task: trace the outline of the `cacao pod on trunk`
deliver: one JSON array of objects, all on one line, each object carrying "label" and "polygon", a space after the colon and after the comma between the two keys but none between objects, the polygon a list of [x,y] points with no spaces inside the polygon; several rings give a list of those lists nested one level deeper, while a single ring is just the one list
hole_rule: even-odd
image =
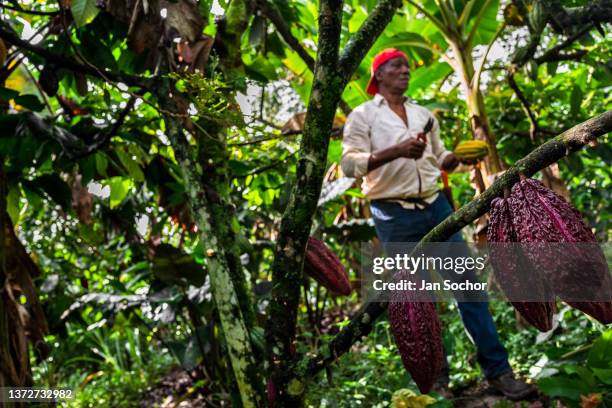
[{"label": "cacao pod on trunk", "polygon": [[[525,262],[517,237],[509,205],[511,198],[505,199],[496,198],[491,204],[490,219],[487,235],[490,251],[490,258],[496,279],[500,286],[515,308],[525,320],[542,332],[551,330],[555,307],[554,294],[545,277],[537,270],[529,270],[529,266]],[[541,299],[544,301],[512,301],[527,293],[531,294],[534,299]],[[529,280],[525,279],[529,275]]]},{"label": "cacao pod on trunk", "polygon": [[333,293],[348,296],[351,292],[351,285],[346,272],[338,257],[322,242],[310,236],[307,246],[305,258],[304,269],[305,273],[314,279]]},{"label": "cacao pod on trunk", "polygon": [[[390,325],[392,333],[399,350],[403,364],[410,374],[420,390],[424,394],[429,392],[441,371],[443,364],[444,354],[440,324],[434,303],[421,301],[417,297],[413,291],[408,290],[400,291],[392,291],[388,308]],[[411,278],[402,273],[397,273],[396,278],[400,280]]]}]

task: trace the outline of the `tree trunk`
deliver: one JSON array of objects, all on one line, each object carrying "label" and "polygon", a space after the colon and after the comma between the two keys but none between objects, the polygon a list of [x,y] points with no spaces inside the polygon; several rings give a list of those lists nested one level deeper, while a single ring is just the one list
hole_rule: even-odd
[{"label": "tree trunk", "polygon": [[[258,407],[262,406],[260,397],[263,393],[258,391],[261,387],[251,345],[251,341],[240,304],[233,275],[228,266],[228,255],[223,245],[225,240],[218,232],[226,220],[217,218],[218,212],[212,213],[210,209],[219,204],[218,199],[211,191],[206,191],[202,181],[205,177],[202,168],[195,159],[196,155],[183,134],[183,123],[176,116],[165,115],[166,132],[182,170],[191,208],[205,252],[213,297],[218,310],[231,364],[244,407]],[[166,96],[161,96],[163,108],[170,112],[177,112],[174,101]],[[172,89],[170,83],[166,83],[164,88],[168,90]]]},{"label": "tree trunk", "polygon": [[471,53],[471,49],[469,49],[457,41],[450,44],[456,64],[454,68],[460,79],[461,85],[466,97],[466,101],[471,130],[475,139],[486,141],[489,145],[490,149],[490,154],[484,159],[485,169],[485,185],[490,184],[488,176],[499,172],[506,168],[496,148],[496,139],[490,128],[484,102],[484,97],[480,89],[475,89],[473,80],[475,72]]}]

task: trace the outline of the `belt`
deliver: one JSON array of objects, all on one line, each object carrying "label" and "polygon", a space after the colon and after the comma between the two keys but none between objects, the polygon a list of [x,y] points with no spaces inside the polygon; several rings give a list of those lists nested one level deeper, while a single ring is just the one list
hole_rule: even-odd
[{"label": "belt", "polygon": [[383,202],[392,201],[401,201],[410,203],[415,204],[416,209],[424,209],[432,205],[425,200],[439,193],[440,192],[436,192],[426,197],[394,197],[377,199],[372,201],[379,201]]}]

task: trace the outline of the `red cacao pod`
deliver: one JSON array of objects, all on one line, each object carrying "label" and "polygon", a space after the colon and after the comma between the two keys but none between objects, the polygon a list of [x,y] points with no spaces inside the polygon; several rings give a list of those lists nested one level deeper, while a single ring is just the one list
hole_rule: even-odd
[{"label": "red cacao pod", "polygon": [[305,273],[314,279],[333,293],[346,296],[350,295],[351,291],[351,285],[346,272],[338,257],[322,242],[310,236],[307,246],[305,258],[304,269]]},{"label": "red cacao pod", "polygon": [[[491,203],[490,220],[487,235],[490,251],[490,258],[496,280],[515,308],[525,320],[542,332],[551,330],[555,307],[554,294],[545,277],[537,270],[529,270],[529,265],[526,265],[520,246],[516,244],[518,240],[509,206],[510,199],[503,199],[497,198]],[[527,293],[535,299],[541,299],[544,301],[512,301]],[[525,279],[529,274],[529,280]]]},{"label": "red cacao pod", "polygon": [[[526,258],[535,270],[542,270],[558,296],[571,306],[583,311],[604,323],[609,323],[612,319],[612,282],[605,257],[591,230],[584,222],[580,213],[561,197],[535,179],[525,179],[513,186],[510,208],[516,228],[518,241],[527,243]],[[583,301],[586,293],[597,302]]]},{"label": "red cacao pod", "polygon": [[274,408],[276,399],[276,388],[272,378],[269,378],[267,383],[266,390],[267,397],[268,403],[268,408]]},{"label": "red cacao pod", "polygon": [[[403,364],[423,394],[428,393],[441,372],[444,357],[440,324],[434,302],[420,302],[412,290],[392,291],[388,311],[391,330],[400,354]],[[405,277],[403,273],[397,273],[397,280]]]}]

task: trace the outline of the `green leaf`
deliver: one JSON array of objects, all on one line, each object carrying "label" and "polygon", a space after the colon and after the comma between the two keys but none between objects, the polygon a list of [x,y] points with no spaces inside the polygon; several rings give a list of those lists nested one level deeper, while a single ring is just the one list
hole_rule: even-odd
[{"label": "green leaf", "polygon": [[8,193],[6,199],[6,209],[9,216],[13,224],[14,225],[18,224],[19,220],[20,212],[20,202],[21,192],[19,186],[16,184],[9,186]]},{"label": "green leaf", "polygon": [[104,88],[103,93],[103,98],[105,102],[106,106],[110,108],[112,104],[111,99],[110,92],[107,90],[109,89]]},{"label": "green leaf", "polygon": [[473,32],[473,41],[471,45],[487,44],[490,42],[498,28],[499,24],[497,20],[499,5],[499,0],[475,0],[475,4],[472,8],[471,13],[474,17],[469,20],[468,22],[466,31]]},{"label": "green leaf", "polygon": [[262,44],[264,40],[266,33],[266,21],[262,16],[256,15],[253,19],[251,25],[248,40],[249,38],[249,43],[252,47],[256,47]]},{"label": "green leaf", "polygon": [[234,175],[238,177],[243,176],[250,172],[253,168],[247,164],[245,162],[240,160],[231,159],[228,161],[228,165],[232,171]]},{"label": "green leaf", "polygon": [[330,162],[335,162],[339,164],[342,153],[342,141],[340,140],[332,140],[329,144],[328,150],[327,161]]},{"label": "green leaf", "polygon": [[69,185],[56,174],[44,174],[30,181],[26,180],[23,181],[26,186],[34,191],[43,192],[54,201],[61,206],[66,213],[71,208],[72,196],[72,191]]},{"label": "green leaf", "polygon": [[570,116],[574,116],[580,111],[580,107],[584,96],[582,89],[577,85],[575,85],[572,90],[570,96]]},{"label": "green leaf", "polygon": [[439,80],[443,78],[452,72],[452,68],[446,63],[435,63],[433,65],[419,68],[413,72],[409,83],[408,94],[412,95],[416,93],[417,90],[427,88]]},{"label": "green leaf", "polygon": [[612,329],[608,329],[594,342],[587,359],[587,365],[592,368],[608,369],[612,368],[612,361],[609,356],[612,356]]},{"label": "green leaf", "polygon": [[556,376],[544,378],[538,381],[538,388],[545,394],[551,397],[564,397],[576,401],[580,400],[580,396],[589,392],[588,386],[587,388],[579,381],[574,378],[572,378],[565,376]]},{"label": "green leaf", "polygon": [[115,151],[119,160],[130,176],[135,182],[139,183],[144,181],[144,174],[142,170],[136,160],[132,158],[133,156],[130,152],[122,148],[124,146],[116,148]]},{"label": "green leaf", "polygon": [[612,369],[606,369],[592,368],[593,372],[596,377],[602,382],[607,385],[612,385]]},{"label": "green leaf", "polygon": [[260,54],[251,60],[250,56],[246,54],[243,54],[243,59],[245,63],[245,69],[246,73],[250,75],[254,79],[261,82],[267,82],[270,80],[275,80],[279,78],[276,72],[276,69],[269,59]]},{"label": "green leaf", "polygon": [[129,192],[132,185],[131,180],[120,177],[114,177],[108,180],[108,184],[110,188],[110,209],[117,207],[125,199]]},{"label": "green leaf", "polygon": [[[427,63],[432,62],[433,53],[432,51],[433,47],[432,43],[427,42],[424,37],[419,34],[412,32],[402,32],[390,37],[383,36],[377,41],[373,50],[379,51],[385,48],[391,47],[399,49],[406,52],[411,62],[420,61]],[[440,48],[445,46],[444,42],[436,45]]]},{"label": "green leaf", "polygon": [[362,7],[358,5],[354,10],[353,14],[348,22],[348,28],[350,33],[356,32],[361,27],[362,23],[366,20],[367,16]]},{"label": "green leaf", "polygon": [[0,87],[0,100],[4,101],[8,101],[11,99],[13,99],[19,95],[19,92],[12,89],[7,88],[3,87]]},{"label": "green leaf", "polygon": [[206,275],[206,271],[203,266],[197,263],[192,255],[185,253],[169,244],[160,244],[155,251],[155,256],[153,260],[153,273],[161,280],[167,283],[185,285],[185,283],[198,287],[204,284]]},{"label": "green leaf", "polygon": [[97,152],[94,157],[95,157],[95,165],[97,173],[102,176],[106,177],[107,175],[108,160],[105,154],[101,152]]},{"label": "green leaf", "polygon": [[90,23],[96,17],[100,10],[96,6],[96,0],[72,0],[71,7],[71,12],[73,16],[75,22],[78,27],[81,27],[85,25]]},{"label": "green leaf", "polygon": [[14,98],[15,103],[28,109],[32,111],[38,112],[43,110],[46,106],[34,95],[20,95]]}]

